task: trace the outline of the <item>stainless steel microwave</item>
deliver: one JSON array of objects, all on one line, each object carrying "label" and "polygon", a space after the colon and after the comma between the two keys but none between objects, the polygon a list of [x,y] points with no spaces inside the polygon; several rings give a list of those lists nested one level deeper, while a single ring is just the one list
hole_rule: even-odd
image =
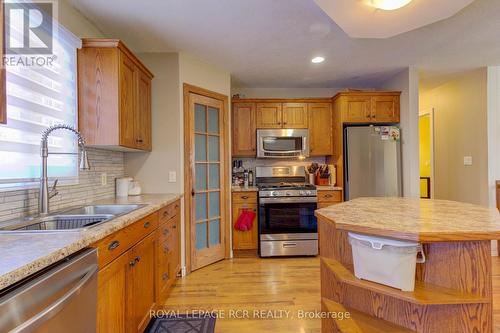
[{"label": "stainless steel microwave", "polygon": [[306,129],[257,129],[257,158],[284,158],[305,157],[309,157],[309,131]]}]

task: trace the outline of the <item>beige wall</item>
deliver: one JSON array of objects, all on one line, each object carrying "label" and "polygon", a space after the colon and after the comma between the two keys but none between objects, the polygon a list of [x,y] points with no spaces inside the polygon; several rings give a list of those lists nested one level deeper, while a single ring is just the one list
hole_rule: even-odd
[{"label": "beige wall", "polygon": [[97,28],[94,23],[89,20],[77,10],[68,3],[67,0],[59,0],[58,3],[58,13],[57,13],[59,22],[66,28],[72,32],[72,33],[81,38],[88,37],[105,37],[104,33]]},{"label": "beige wall", "polygon": [[[422,110],[434,108],[435,183],[435,198],[440,199],[447,199],[484,205],[488,206],[488,153],[487,130],[487,69],[483,68],[469,72],[438,87],[430,90],[422,91],[420,95],[420,106]],[[463,161],[464,156],[473,156],[473,166],[464,166]]]},{"label": "beige wall", "polygon": [[[154,76],[152,83],[152,142],[153,150],[149,153],[125,153],[126,174],[140,180],[144,193],[182,193],[182,186],[180,181],[182,173],[182,157],[183,147],[181,101],[178,93],[180,88],[179,75],[179,57],[177,53],[151,53],[149,54],[139,54],[141,61],[153,72]],[[169,182],[168,176],[171,171],[176,173],[177,182]]]}]

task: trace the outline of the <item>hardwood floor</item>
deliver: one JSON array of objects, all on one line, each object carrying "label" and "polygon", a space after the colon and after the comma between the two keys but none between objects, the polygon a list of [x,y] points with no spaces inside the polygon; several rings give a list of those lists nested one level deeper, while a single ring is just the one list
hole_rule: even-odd
[{"label": "hardwood floor", "polygon": [[[216,326],[216,333],[278,332],[289,333],[320,333],[320,318],[299,318],[300,311],[320,312],[320,289],[319,258],[260,259],[254,258],[240,258],[242,259],[225,260],[194,272],[176,283],[164,309],[186,313],[197,311],[215,311],[219,313]],[[500,333],[500,257],[493,257],[493,276],[495,333]],[[236,318],[237,314],[247,318]]]}]

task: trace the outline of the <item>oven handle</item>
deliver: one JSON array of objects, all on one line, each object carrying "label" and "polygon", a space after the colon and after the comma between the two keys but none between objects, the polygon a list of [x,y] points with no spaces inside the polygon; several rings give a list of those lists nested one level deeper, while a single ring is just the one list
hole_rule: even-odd
[{"label": "oven handle", "polygon": [[270,197],[268,198],[259,198],[259,202],[262,204],[271,203],[317,203],[317,197]]}]

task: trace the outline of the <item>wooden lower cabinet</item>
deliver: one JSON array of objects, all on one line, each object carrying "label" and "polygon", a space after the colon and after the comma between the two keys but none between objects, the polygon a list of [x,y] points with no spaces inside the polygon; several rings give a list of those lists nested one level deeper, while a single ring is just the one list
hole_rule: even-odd
[{"label": "wooden lower cabinet", "polygon": [[[150,320],[150,311],[164,303],[170,289],[180,269],[180,213],[158,223],[159,213],[154,213],[142,219],[106,238],[106,245],[109,240],[115,239],[121,241],[119,246],[114,249],[127,245],[127,249],[122,249],[122,253],[111,261],[99,261],[101,266],[98,276],[97,332],[101,333],[116,332],[143,332]],[[147,226],[147,232],[133,244],[126,243],[124,237],[136,234],[138,230],[142,230]],[[98,255],[107,254],[108,247],[103,247],[103,241],[98,241],[93,247],[98,247]],[[178,212],[179,202],[174,202],[171,207],[164,208],[159,212]]]},{"label": "wooden lower cabinet", "polygon": [[340,190],[318,190],[318,201],[317,208],[319,209],[323,208],[340,203],[343,201],[342,195],[342,191]]},{"label": "wooden lower cabinet", "polygon": [[152,233],[136,245],[129,251],[129,258],[127,280],[127,302],[126,307],[128,332],[143,332],[150,320],[150,310],[154,309],[155,303],[154,274],[155,272],[155,254],[157,241],[155,233]]},{"label": "wooden lower cabinet", "polygon": [[[257,200],[256,192],[240,192],[236,193],[233,193],[232,210],[233,241],[233,250],[257,250],[258,246],[258,233]],[[246,210],[252,210],[257,215],[254,219],[252,229],[248,231],[240,231],[235,229],[234,226],[241,213]]]}]

